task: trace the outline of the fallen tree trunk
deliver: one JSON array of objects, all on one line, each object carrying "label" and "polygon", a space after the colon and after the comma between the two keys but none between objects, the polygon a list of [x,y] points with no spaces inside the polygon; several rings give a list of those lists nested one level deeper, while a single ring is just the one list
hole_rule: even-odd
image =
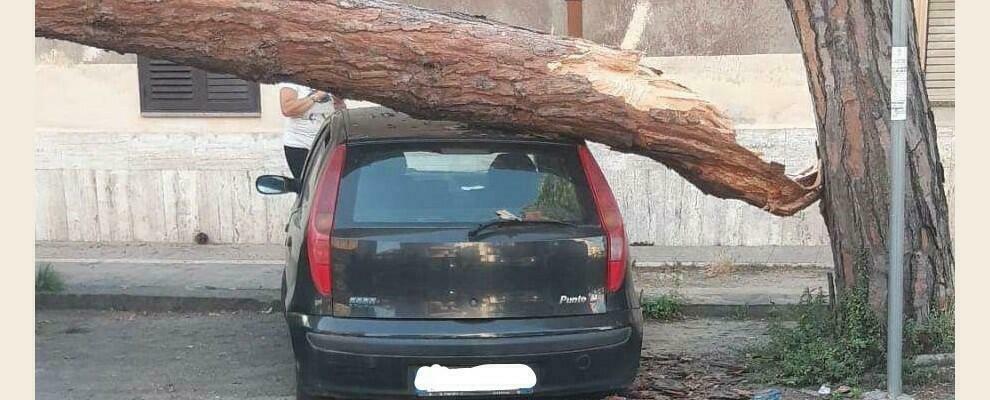
[{"label": "fallen tree trunk", "polygon": [[[891,10],[890,1],[787,0],[803,52],[817,118],[823,185],[821,208],[829,233],[839,292],[859,284],[868,286],[870,306],[880,315],[886,315],[888,254],[890,122]],[[908,317],[924,322],[932,310],[946,310],[951,307],[954,284],[954,257],[949,228],[943,169],[938,152],[936,129],[925,88],[915,33],[914,18],[910,18],[906,121],[907,171],[905,217],[905,311]]]},{"label": "fallen tree trunk", "polygon": [[729,119],[708,102],[686,88],[662,76],[662,72],[638,65],[640,54],[600,46],[585,40],[552,36],[461,14],[440,13],[378,0],[354,0],[245,2],[230,0],[182,0],[160,1],[112,0],[36,0],[36,34],[122,52],[136,53],[264,82],[289,81],[329,90],[345,97],[375,102],[420,118],[464,121],[529,132],[546,132],[587,139],[662,162],[708,194],[729,199],[739,199],[778,215],[792,215],[818,199],[815,170],[793,180],[785,174],[783,165],[768,162],[736,143]]}]

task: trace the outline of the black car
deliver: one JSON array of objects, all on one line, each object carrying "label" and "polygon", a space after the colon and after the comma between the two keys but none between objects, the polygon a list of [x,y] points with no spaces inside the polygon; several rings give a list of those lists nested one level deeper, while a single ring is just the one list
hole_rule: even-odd
[{"label": "black car", "polygon": [[380,111],[359,118],[366,123],[344,123],[338,114],[325,125],[315,142],[300,182],[279,176],[259,176],[256,189],[265,194],[298,192],[287,226],[288,257],[283,282],[283,299],[296,363],[297,398],[396,398],[430,396],[469,396],[570,395],[618,391],[630,384],[637,373],[642,340],[642,314],[629,271],[630,261],[623,224],[615,199],[597,163],[583,142],[550,135],[516,134],[439,122],[425,122]]}]

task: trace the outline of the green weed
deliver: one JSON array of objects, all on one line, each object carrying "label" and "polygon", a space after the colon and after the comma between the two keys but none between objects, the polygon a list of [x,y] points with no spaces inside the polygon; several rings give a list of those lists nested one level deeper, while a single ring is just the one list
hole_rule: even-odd
[{"label": "green weed", "polygon": [[905,321],[904,333],[905,341],[905,354],[914,354],[950,353],[954,352],[954,315],[953,308],[949,307],[948,311],[931,310],[927,321],[920,323],[914,320]]},{"label": "green weed", "polygon": [[753,355],[752,367],[762,380],[792,385],[818,385],[825,382],[839,382],[854,384],[861,382],[867,372],[876,368],[884,361],[884,345],[880,322],[868,305],[866,288],[850,288],[834,313],[827,306],[827,299],[822,293],[812,294],[807,289],[796,311],[796,324],[785,325],[780,318],[772,318],[769,327],[769,341],[750,350]]},{"label": "green weed", "polygon": [[[886,336],[879,318],[869,307],[866,286],[848,289],[833,312],[827,305],[826,296],[806,291],[795,312],[796,324],[785,325],[778,314],[770,320],[769,342],[748,350],[753,357],[751,368],[760,380],[795,386],[828,383],[841,383],[849,385],[877,383],[885,367]],[[910,320],[905,322],[905,381],[914,385],[946,379],[945,368],[913,367],[910,358],[917,354],[953,352],[954,348],[954,313],[933,311],[926,323],[920,323]]]},{"label": "green weed", "polygon": [[36,264],[35,288],[36,292],[58,292],[64,290],[64,283],[61,277],[51,264]]},{"label": "green weed", "polygon": [[682,316],[681,311],[682,307],[682,303],[677,295],[667,294],[647,299],[642,303],[643,314],[648,318],[665,321],[680,319]]}]

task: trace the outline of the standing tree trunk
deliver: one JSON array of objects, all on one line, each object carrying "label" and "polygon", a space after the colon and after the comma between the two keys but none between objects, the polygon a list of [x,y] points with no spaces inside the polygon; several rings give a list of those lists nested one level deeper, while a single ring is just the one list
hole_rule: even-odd
[{"label": "standing tree trunk", "polygon": [[259,82],[290,81],[330,90],[345,97],[373,101],[417,117],[475,122],[526,132],[565,135],[604,143],[617,150],[640,154],[662,162],[708,194],[724,198],[739,199],[778,215],[791,215],[818,200],[815,172],[793,179],[785,175],[783,165],[768,162],[736,143],[730,121],[710,103],[655,70],[639,65],[639,53],[608,48],[582,39],[556,37],[461,14],[442,13],[378,0],[282,0],[255,2],[228,0],[181,0],[159,1],[111,0],[36,0],[36,34],[123,52],[132,52],[235,75]]},{"label": "standing tree trunk", "polygon": [[[890,0],[787,0],[806,64],[819,132],[818,150],[822,163],[823,186],[821,208],[829,232],[839,289],[864,282],[868,285],[870,306],[881,315],[885,315],[887,297],[889,192],[888,159],[890,148],[889,119],[890,115],[891,17]],[[918,52],[914,25],[912,17],[909,40],[906,136],[909,180],[906,185],[905,310],[909,317],[924,321],[932,308],[945,309],[953,298],[954,257],[949,228],[947,202],[943,187],[944,177],[936,143],[936,130],[925,87]]]}]

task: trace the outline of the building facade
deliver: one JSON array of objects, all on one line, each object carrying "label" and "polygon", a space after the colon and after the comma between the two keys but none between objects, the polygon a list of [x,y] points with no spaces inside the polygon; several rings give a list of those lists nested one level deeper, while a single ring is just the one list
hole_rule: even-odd
[{"label": "building facade", "polygon": [[[260,196],[253,191],[253,178],[264,173],[287,173],[280,139],[282,123],[276,88],[214,74],[60,41],[36,39],[36,240],[112,242],[189,242],[201,231],[218,243],[280,243],[291,196]],[[643,51],[645,63],[658,68],[714,102],[734,118],[739,142],[768,159],[785,164],[791,173],[815,164],[816,129],[803,63],[788,11],[782,2],[773,0],[582,0],[584,37],[600,43]],[[828,246],[828,238],[818,208],[814,206],[792,217],[780,218],[740,202],[708,197],[674,173],[650,159],[593,146],[621,205],[630,241],[666,246]],[[954,80],[954,0],[917,0],[929,91],[933,102],[951,209],[953,196]],[[565,34],[567,13],[564,0],[514,0],[502,1],[406,0],[411,4],[443,10],[463,12],[555,34]],[[156,108],[155,98],[186,95],[190,101],[177,109]],[[351,101],[351,107],[374,105]]]}]

